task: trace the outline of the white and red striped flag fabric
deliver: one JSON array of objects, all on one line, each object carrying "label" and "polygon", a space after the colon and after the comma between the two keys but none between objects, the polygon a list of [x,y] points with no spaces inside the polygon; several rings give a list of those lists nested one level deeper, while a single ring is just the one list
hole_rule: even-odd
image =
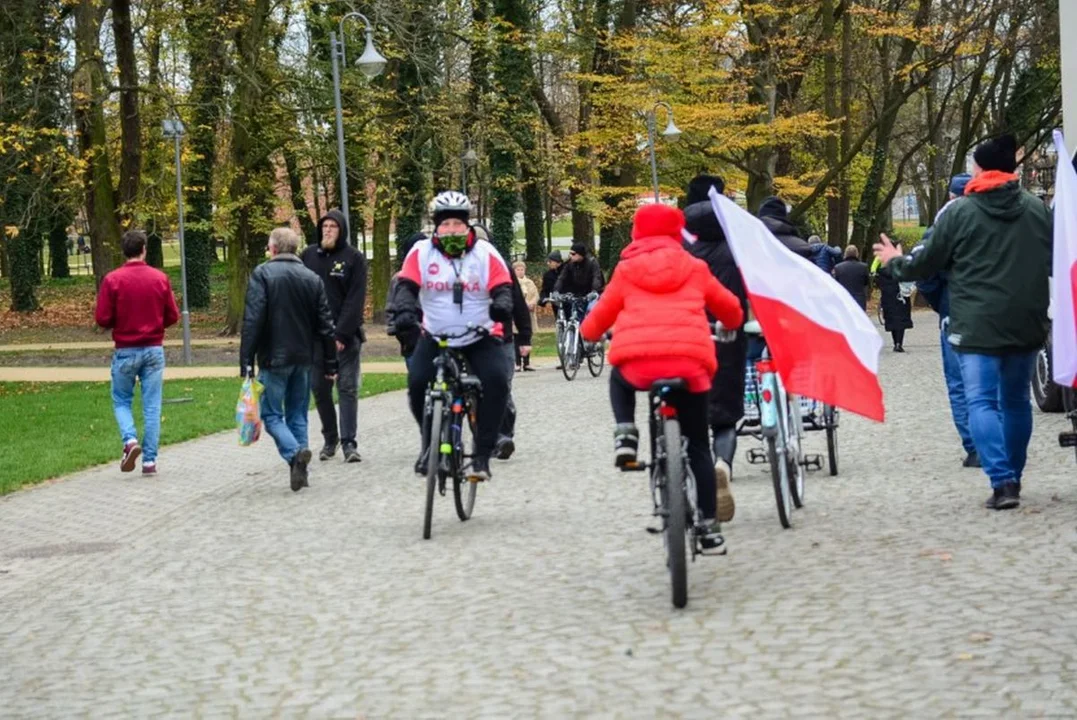
[{"label": "white and red striped flag fabric", "polygon": [[882,389],[878,377],[878,363],[882,340],[870,319],[842,286],[812,263],[785,248],[758,219],[712,189],[709,197],[742,275],[752,309],[763,330],[771,354],[783,383],[789,392],[826,403],[881,422],[885,414]]},{"label": "white and red striped flag fabric", "polygon": [[1054,204],[1052,291],[1051,303],[1052,315],[1052,365],[1054,382],[1064,387],[1077,387],[1077,311],[1074,306],[1077,301],[1077,175],[1060,131],[1055,130],[1053,135],[1057,156],[1057,162]]}]

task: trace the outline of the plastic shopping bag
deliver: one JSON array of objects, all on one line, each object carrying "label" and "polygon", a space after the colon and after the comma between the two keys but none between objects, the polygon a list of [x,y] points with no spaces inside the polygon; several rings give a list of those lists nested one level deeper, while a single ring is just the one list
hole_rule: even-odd
[{"label": "plastic shopping bag", "polygon": [[236,407],[236,421],[239,434],[239,442],[241,446],[248,446],[256,442],[260,437],[262,426],[262,422],[260,418],[259,403],[264,386],[255,379],[249,377],[244,380]]}]

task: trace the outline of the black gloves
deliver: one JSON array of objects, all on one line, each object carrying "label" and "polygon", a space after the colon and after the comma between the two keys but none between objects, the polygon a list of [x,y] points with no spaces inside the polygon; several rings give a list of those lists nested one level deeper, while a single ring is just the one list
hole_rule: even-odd
[{"label": "black gloves", "polygon": [[493,321],[508,324],[512,322],[513,312],[513,302],[512,298],[511,285],[502,285],[491,291],[491,298],[489,310],[489,316]]}]

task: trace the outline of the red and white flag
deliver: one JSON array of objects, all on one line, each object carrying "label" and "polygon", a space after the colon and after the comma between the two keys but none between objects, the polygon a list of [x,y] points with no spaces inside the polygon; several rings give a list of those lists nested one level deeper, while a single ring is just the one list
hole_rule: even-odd
[{"label": "red and white flag", "polygon": [[826,403],[880,421],[884,419],[883,393],[878,378],[878,363],[882,340],[870,319],[842,286],[812,263],[785,248],[758,219],[712,189],[710,195],[712,204],[741,272],[753,312],[761,325],[771,354],[783,383],[789,392]]},{"label": "red and white flag", "polygon": [[1051,305],[1052,313],[1052,357],[1053,381],[1064,387],[1077,387],[1077,327],[1075,305],[1077,298],[1077,175],[1060,131],[1055,130],[1053,135],[1057,158],[1054,210],[1052,289]]}]

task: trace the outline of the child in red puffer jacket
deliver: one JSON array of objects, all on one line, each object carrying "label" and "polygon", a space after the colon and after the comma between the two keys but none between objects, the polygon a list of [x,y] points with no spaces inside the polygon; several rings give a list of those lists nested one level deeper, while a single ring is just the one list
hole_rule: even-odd
[{"label": "child in red puffer jacket", "polygon": [[685,223],[682,211],[658,203],[642,206],[633,218],[632,241],[624,251],[604,294],[580,327],[583,339],[594,343],[613,326],[609,360],[614,367],[610,381],[610,395],[615,421],[615,463],[620,468],[635,462],[640,435],[634,423],[636,391],[647,391],[655,380],[682,377],[688,389],[669,396],[678,414],[698,492],[698,505],[708,525],[702,532],[705,548],[709,540],[721,544],[716,520],[731,520],[734,507],[727,481],[716,490],[716,478],[709,441],[708,394],[718,366],[707,311],[729,330],[740,328],[744,317],[739,299],[715,279],[704,262],[691,256],[682,246],[681,233]]}]

